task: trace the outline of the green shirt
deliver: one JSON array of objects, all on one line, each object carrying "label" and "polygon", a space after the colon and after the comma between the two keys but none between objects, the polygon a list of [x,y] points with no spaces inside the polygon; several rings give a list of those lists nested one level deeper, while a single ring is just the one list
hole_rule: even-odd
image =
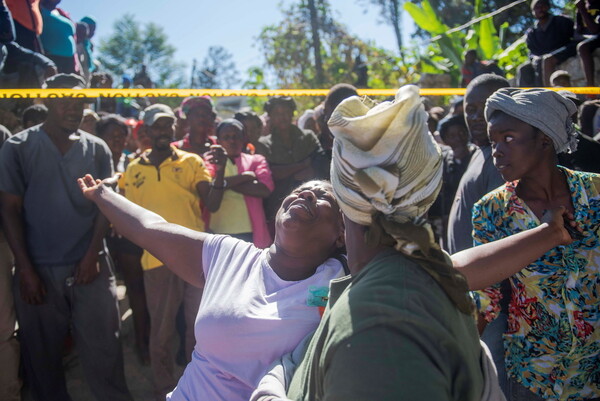
[{"label": "green shirt", "polygon": [[296,400],[455,400],[459,401],[480,400],[483,388],[483,377],[480,364],[481,349],[473,318],[458,311],[436,282],[414,262],[396,251],[386,251],[376,257],[355,277],[345,277],[331,282],[329,303],[322,320],[291,382],[287,397]]},{"label": "green shirt", "polygon": [[[311,130],[302,130],[293,124],[290,129],[290,134],[292,142],[291,147],[287,147],[281,139],[281,135],[274,131],[270,135],[259,138],[259,141],[256,146],[256,152],[264,156],[272,167],[297,163],[315,155],[322,151],[317,137]],[[267,220],[274,220],[276,214],[284,198],[294,189],[302,183],[302,181],[296,180],[293,175],[288,177],[274,181],[275,187],[269,196],[265,201],[265,212]]]}]

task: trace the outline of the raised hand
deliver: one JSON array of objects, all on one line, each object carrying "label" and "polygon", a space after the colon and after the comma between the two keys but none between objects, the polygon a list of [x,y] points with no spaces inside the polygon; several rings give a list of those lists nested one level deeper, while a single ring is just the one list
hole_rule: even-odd
[{"label": "raised hand", "polygon": [[221,171],[224,170],[227,159],[227,154],[225,150],[222,146],[218,145],[212,145],[209,152],[205,153],[203,157],[205,161],[214,165],[217,171]]},{"label": "raised hand", "polygon": [[107,186],[113,188],[115,188],[122,174],[118,173],[113,176],[104,180],[95,179],[89,174],[77,180],[79,186],[84,196],[88,199],[93,201],[95,196],[102,188],[102,186]]}]

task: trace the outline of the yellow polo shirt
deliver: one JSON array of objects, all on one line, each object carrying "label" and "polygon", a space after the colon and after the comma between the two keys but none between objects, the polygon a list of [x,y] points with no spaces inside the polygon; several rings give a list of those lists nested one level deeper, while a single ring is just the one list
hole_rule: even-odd
[{"label": "yellow polo shirt", "polygon": [[[151,150],[144,152],[141,156],[130,163],[123,176],[123,186],[127,199],[145,208],[158,214],[168,221],[198,231],[204,231],[205,226],[201,213],[199,196],[196,189],[197,182],[210,181],[211,177],[202,160],[198,155],[180,150],[172,147],[172,155],[163,161],[158,168],[153,166],[147,158]],[[164,264],[145,250],[141,262],[144,270],[155,268]]]}]

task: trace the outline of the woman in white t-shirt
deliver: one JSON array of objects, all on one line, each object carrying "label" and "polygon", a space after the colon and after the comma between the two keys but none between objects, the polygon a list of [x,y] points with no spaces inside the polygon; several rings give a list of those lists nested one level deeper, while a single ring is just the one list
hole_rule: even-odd
[{"label": "woman in white t-shirt", "polygon": [[[167,222],[161,217],[118,196],[105,185],[101,185],[88,175],[79,182],[85,196],[95,202],[120,233],[153,254],[178,275],[193,285],[204,288],[203,298],[195,323],[196,344],[190,362],[174,391],[167,396],[167,400],[247,400],[270,364],[282,355],[293,350],[300,341],[319,324],[321,308],[325,306],[329,281],[344,274],[342,263],[337,257],[344,244],[343,222],[329,182],[312,181],[302,185],[285,198],[276,216],[275,242],[269,249],[258,249],[250,243],[229,237],[198,232]],[[220,190],[221,185],[214,185],[211,190]]]}]

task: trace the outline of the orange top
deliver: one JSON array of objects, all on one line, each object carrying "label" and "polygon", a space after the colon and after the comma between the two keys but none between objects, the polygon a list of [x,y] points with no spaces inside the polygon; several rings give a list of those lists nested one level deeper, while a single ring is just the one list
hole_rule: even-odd
[{"label": "orange top", "polygon": [[6,3],[14,19],[22,25],[33,32],[37,35],[42,34],[43,25],[41,13],[39,7],[40,0],[6,0]]}]

